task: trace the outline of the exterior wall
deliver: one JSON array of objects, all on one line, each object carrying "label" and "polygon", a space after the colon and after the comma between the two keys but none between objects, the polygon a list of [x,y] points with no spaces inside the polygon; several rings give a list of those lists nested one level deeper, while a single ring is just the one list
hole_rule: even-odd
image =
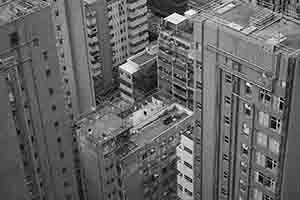
[{"label": "exterior wall", "polygon": [[[283,171],[284,169],[282,180],[281,195],[281,199],[288,199],[295,200],[299,195],[299,164],[300,166],[299,159],[299,153],[298,149],[300,140],[298,135],[299,125],[299,99],[300,95],[299,86],[299,62],[298,57],[294,59],[291,59],[290,63],[295,63],[295,66],[290,66],[291,74],[293,81],[290,86],[292,90],[289,101],[287,101],[287,105],[290,112],[290,114],[288,118],[289,122],[287,125],[287,137],[286,143],[282,145],[281,150],[286,154],[285,159],[281,162],[283,162]],[[282,149],[285,147],[285,150]]]},{"label": "exterior wall", "polygon": [[128,25],[129,48],[130,55],[134,55],[139,52],[140,52],[145,49],[149,42],[148,27],[148,17],[147,4],[146,6],[147,1],[145,0],[130,0],[132,1],[127,1],[127,5]]},{"label": "exterior wall", "polygon": [[[293,146],[298,144],[290,141],[289,134],[293,135],[295,125],[295,121],[288,117],[291,113],[285,105],[293,105],[295,110],[297,104],[289,104],[291,92],[291,70],[297,66],[283,50],[279,53],[275,53],[255,40],[234,31],[218,25],[210,21],[200,19],[195,25],[195,41],[202,56],[203,67],[202,75],[197,71],[196,80],[202,78],[203,83],[202,104],[203,113],[195,116],[198,121],[202,116],[200,125],[202,130],[196,133],[195,152],[195,174],[197,178],[199,171],[202,179],[202,185],[195,185],[195,191],[200,193],[199,198],[196,193],[196,199],[253,199],[257,200],[268,199],[274,199],[282,191],[284,195],[288,194],[284,190],[291,192],[296,191],[296,184],[293,188],[287,181],[287,177],[291,175],[296,163],[291,161],[296,159],[298,155],[296,151],[289,156],[285,151],[284,143],[286,137],[288,141],[286,148],[292,153]],[[203,141],[198,143],[197,135]],[[296,141],[296,137],[292,135],[291,140]],[[197,162],[199,156],[204,162]],[[293,114],[293,119],[297,119],[297,115]],[[200,93],[195,97],[200,99]],[[292,97],[297,98],[296,92]],[[291,127],[289,131],[287,124]]]},{"label": "exterior wall", "polygon": [[180,142],[180,132],[185,131],[191,124],[191,117],[190,117],[179,124],[166,131],[143,147],[122,159],[123,167],[123,179],[125,192],[127,199],[138,200],[159,199],[163,198],[172,199],[177,197],[176,184],[177,175],[176,164],[176,148]]},{"label": "exterior wall", "polygon": [[28,189],[25,183],[26,179],[22,162],[22,156],[19,148],[19,144],[16,129],[13,118],[12,111],[13,108],[10,107],[9,96],[9,90],[6,83],[4,75],[0,73],[0,94],[1,98],[0,100],[1,104],[0,115],[1,116],[0,123],[1,128],[0,141],[1,162],[0,171],[0,183],[1,187],[0,192],[2,196],[9,200],[19,199],[30,200],[30,195]]},{"label": "exterior wall", "polygon": [[[195,198],[193,198],[194,192],[193,186],[194,180],[194,174],[193,170],[194,166],[194,155],[193,157],[194,144],[193,139],[189,137],[191,136],[185,136],[183,132],[180,137],[180,143],[177,147],[176,150],[176,154],[178,158],[177,167],[178,172],[179,170],[179,174],[177,176],[177,194],[180,199],[185,200],[191,200]],[[189,178],[191,179],[187,179],[186,176]]]},{"label": "exterior wall", "polygon": [[[61,83],[62,78],[59,69],[59,61],[57,56],[56,41],[52,24],[52,17],[49,7],[26,16],[26,17],[5,25],[0,32],[1,43],[0,50],[2,59],[13,56],[16,62],[22,63],[17,68],[17,73],[9,72],[10,78],[8,79],[16,105],[15,117],[16,130],[19,136],[20,148],[27,162],[23,164],[28,182],[32,182],[28,186],[34,197],[39,198],[45,197],[50,200],[59,199],[79,199],[76,176],[74,172],[73,140],[71,126],[71,121],[66,112]],[[15,47],[13,51],[6,50]],[[12,123],[7,120],[7,124]]]},{"label": "exterior wall", "polygon": [[127,6],[126,1],[122,0],[114,0],[107,4],[109,24],[111,38],[112,54],[113,66],[115,75],[117,75],[117,71],[118,73],[117,67],[121,64],[125,62],[129,55],[128,39],[127,12]]},{"label": "exterior wall", "polygon": [[82,2],[79,0],[57,1],[49,0],[47,1],[51,3],[53,15],[52,19],[57,40],[58,55],[59,59],[61,72],[63,75],[66,108],[69,109],[70,116],[77,116],[82,113],[90,111],[95,104],[94,88],[92,78],[90,72],[88,58],[88,53],[86,43],[86,38],[84,30],[84,14]]},{"label": "exterior wall", "polygon": [[[158,86],[161,90],[170,95],[179,103],[188,108],[193,110],[194,104],[194,80],[193,75],[194,71],[193,62],[193,58],[189,57],[189,53],[191,52],[193,47],[192,40],[188,41],[182,37],[178,36],[170,36],[167,31],[161,30],[158,41],[159,45],[159,49],[157,61],[158,69]],[[189,35],[190,39],[192,39],[193,35]],[[179,33],[181,31],[179,27],[178,29]]]},{"label": "exterior wall", "polygon": [[[107,2],[103,0],[98,0],[93,3],[89,4],[88,2],[85,2],[85,10],[86,16],[85,21],[87,29],[86,29],[89,54],[89,61],[92,67],[91,69],[95,80],[94,84],[96,88],[100,86],[100,90],[103,92],[111,86],[112,82],[112,51],[110,41],[111,40],[110,31],[108,24]],[[99,90],[95,90],[97,96]]]}]

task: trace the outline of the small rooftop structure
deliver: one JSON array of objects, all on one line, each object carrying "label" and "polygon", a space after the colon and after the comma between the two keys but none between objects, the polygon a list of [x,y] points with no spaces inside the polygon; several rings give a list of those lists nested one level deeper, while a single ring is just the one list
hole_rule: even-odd
[{"label": "small rooftop structure", "polygon": [[130,74],[132,74],[136,72],[140,69],[140,67],[149,62],[155,59],[157,55],[151,54],[146,50],[143,51],[127,59],[127,62],[120,66],[119,68],[124,71]]},{"label": "small rooftop structure", "polygon": [[48,6],[50,5],[44,1],[40,0],[16,0],[14,1],[8,1],[0,4],[0,26],[2,25],[23,17],[40,9]]},{"label": "small rooftop structure", "polygon": [[185,17],[189,18],[195,15],[196,13],[197,15],[197,11],[193,9],[190,9],[188,10],[184,13]]},{"label": "small rooftop structure", "polygon": [[173,24],[177,25],[186,20],[187,18],[184,16],[177,13],[174,13],[164,18],[164,20]]}]

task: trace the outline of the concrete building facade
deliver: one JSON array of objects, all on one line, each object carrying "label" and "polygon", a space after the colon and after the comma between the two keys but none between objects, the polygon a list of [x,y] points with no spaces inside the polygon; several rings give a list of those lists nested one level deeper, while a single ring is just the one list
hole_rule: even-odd
[{"label": "concrete building facade", "polygon": [[[138,100],[142,99],[157,88],[157,61],[156,57],[157,53],[156,51],[152,52],[148,50],[144,50],[144,51],[137,54],[129,58],[126,63],[125,63],[119,67],[119,72],[120,90],[121,98],[132,103]],[[156,48],[156,46],[153,47]]]},{"label": "concrete building facade", "polygon": [[110,41],[111,38],[109,30],[108,19],[108,15],[106,1],[86,0],[84,3],[84,8],[85,12],[84,23],[86,28],[86,32],[88,51],[89,55],[88,56],[94,83],[94,88],[96,99],[96,104],[98,99],[98,95],[104,93],[111,87],[113,82],[112,47]]},{"label": "concrete building facade", "polygon": [[129,51],[130,55],[135,55],[135,54],[144,50],[149,43],[149,35],[148,31],[149,27],[148,22],[148,16],[147,1],[145,0],[128,0],[127,3],[127,12],[128,18],[127,16],[128,24],[128,33]]},{"label": "concrete building facade", "polygon": [[177,195],[180,200],[193,200],[194,198],[194,157],[193,153],[194,149],[193,126],[192,128],[180,132],[180,143],[177,147],[176,149],[177,161],[177,169],[178,173],[177,178]]},{"label": "concrete building facade", "polygon": [[[121,108],[110,105],[80,120],[77,124],[77,132],[80,139],[80,151],[84,172],[84,184],[87,189],[87,193],[90,200],[97,199],[128,199],[132,200],[155,199],[165,199],[176,198],[177,194],[176,187],[176,179],[177,175],[176,166],[176,148],[179,142],[179,132],[184,131],[191,126],[192,112],[177,104],[166,104],[162,101],[155,98],[150,98],[147,105],[143,102],[130,112],[117,109]],[[120,113],[127,113],[126,115]]]},{"label": "concrete building facade", "polygon": [[65,107],[64,92],[61,86],[61,75],[59,58],[57,54],[56,39],[53,28],[51,8],[49,4],[40,0],[21,0],[19,1],[8,1],[0,5],[0,35],[1,41],[0,52],[1,108],[1,151],[1,194],[6,199],[33,199],[38,200],[42,199],[53,200],[67,199],[79,200],[80,196],[75,168],[73,149],[72,122]]},{"label": "concrete building facade", "polygon": [[95,99],[93,81],[90,71],[86,39],[84,24],[84,15],[83,2],[80,0],[69,0],[65,1],[47,0],[47,2],[51,3],[52,11],[52,17],[55,35],[57,40],[57,52],[58,54],[61,72],[63,76],[62,84],[65,92],[65,104],[71,118],[80,114],[91,111],[95,104]]},{"label": "concrete building facade", "polygon": [[[149,42],[148,43],[149,34],[148,36],[147,11],[146,0],[134,0],[130,1],[120,0],[114,0],[110,1],[102,0],[85,0],[86,20],[87,33],[90,45],[89,46],[90,52],[94,52],[89,62],[92,63],[93,69],[92,74],[97,77],[97,82],[101,82],[97,76],[101,71],[105,72],[102,77],[109,83],[110,72],[112,72],[114,80],[118,78],[118,66],[124,63],[129,56],[137,53],[145,49]],[[108,77],[104,75],[108,73]]]},{"label": "concrete building facade", "polygon": [[296,149],[299,144],[298,133],[299,107],[299,77],[299,23],[292,19],[275,13],[269,10],[237,1],[232,1],[217,7],[212,11],[202,12],[194,19],[194,44],[196,54],[200,55],[199,59],[201,64],[202,73],[196,73],[195,79],[203,84],[202,92],[196,95],[196,99],[202,106],[202,112],[195,111],[196,124],[195,135],[194,161],[195,169],[195,199],[253,199],[258,200],[297,199],[299,195],[299,178],[296,171],[299,167],[299,154]]},{"label": "concrete building facade", "polygon": [[167,94],[174,99],[179,103],[188,108],[192,110],[194,109],[194,92],[195,88],[194,79],[193,34],[193,25],[188,17],[175,13],[165,18],[162,22],[158,42],[159,48],[157,60],[158,66],[158,87]]}]

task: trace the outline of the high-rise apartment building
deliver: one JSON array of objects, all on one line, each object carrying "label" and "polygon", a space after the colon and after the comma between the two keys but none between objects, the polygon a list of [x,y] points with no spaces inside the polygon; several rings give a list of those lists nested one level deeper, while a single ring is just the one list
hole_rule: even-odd
[{"label": "high-rise apartment building", "polygon": [[201,71],[195,72],[195,81],[201,82],[203,86],[202,92],[196,95],[196,100],[202,105],[201,110],[195,112],[196,123],[195,132],[194,164],[195,168],[195,184],[194,191],[196,200],[200,199],[279,200],[296,200],[299,196],[299,153],[298,149],[299,143],[299,83],[299,35],[300,27],[297,21],[275,13],[267,9],[236,1],[229,1],[221,6],[216,6],[213,10],[200,12],[198,16],[194,18],[194,42],[195,52],[199,57]]},{"label": "high-rise apartment building", "polygon": [[[171,97],[175,99],[179,103],[192,110],[193,110],[194,106],[194,91],[195,89],[194,76],[193,31],[193,25],[188,16],[185,16],[175,13],[163,19],[159,36],[158,41],[159,48],[157,60],[158,66],[158,85],[159,89],[163,91]],[[197,82],[196,88],[201,87]]]},{"label": "high-rise apartment building", "polygon": [[64,97],[65,93],[61,86],[62,82],[60,61],[57,54],[56,39],[54,34],[51,9],[48,3],[40,0],[19,0],[17,1],[10,1],[0,4],[0,72],[1,88],[0,93],[1,109],[1,151],[1,176],[0,181],[2,198],[10,200],[17,199],[44,200],[79,200],[79,191],[76,175],[73,151],[72,120],[66,111]]},{"label": "high-rise apartment building", "polygon": [[147,1],[145,0],[128,0],[127,3],[127,12],[128,18],[127,16],[128,24],[128,33],[129,51],[130,55],[134,55],[139,52],[140,52],[145,49],[149,42],[148,23],[148,16]]},{"label": "high-rise apartment building", "polygon": [[91,73],[97,76],[102,71],[104,71],[103,78],[109,80],[109,76],[105,77],[105,74],[109,74],[109,70],[113,72],[113,78],[118,79],[118,66],[124,63],[129,56],[137,53],[145,49],[148,44],[148,37],[147,8],[145,0],[134,0],[130,1],[120,0],[114,0],[110,1],[102,0],[85,0],[86,19],[86,23],[89,47],[89,51],[92,55],[90,58],[90,63],[92,64],[94,72]]},{"label": "high-rise apartment building", "polygon": [[66,0],[62,1],[58,0],[45,0],[51,3],[52,11],[52,17],[55,34],[57,41],[56,43],[60,66],[60,69],[63,76],[63,85],[65,96],[65,104],[70,116],[78,116],[79,114],[91,111],[95,104],[95,99],[93,81],[90,70],[90,66],[88,58],[88,54],[86,38],[84,26],[84,15],[83,2],[80,0]]},{"label": "high-rise apartment building", "polygon": [[119,102],[113,102],[103,105],[102,109],[94,112],[78,121],[76,131],[78,135],[80,146],[80,154],[83,171],[83,185],[86,189],[87,195],[89,200],[125,199],[136,200],[165,199],[176,199],[177,195],[176,186],[177,173],[176,166],[177,162],[176,155],[176,148],[179,142],[179,133],[191,128],[193,116],[191,111],[178,104],[174,103],[169,104],[157,98],[150,97],[144,101],[140,102],[133,107],[122,109],[123,105]]},{"label": "high-rise apartment building", "polygon": [[84,22],[85,26],[88,50],[88,55],[91,72],[94,82],[94,87],[96,99],[96,104],[98,101],[98,96],[106,92],[112,85],[113,78],[112,73],[112,49],[110,41],[111,37],[109,32],[107,7],[105,1],[89,0],[85,0],[84,3],[84,7],[85,13]]}]

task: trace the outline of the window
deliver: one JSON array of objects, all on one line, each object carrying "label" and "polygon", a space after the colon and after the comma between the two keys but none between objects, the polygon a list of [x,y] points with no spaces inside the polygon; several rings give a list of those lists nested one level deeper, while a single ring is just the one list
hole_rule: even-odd
[{"label": "window", "polygon": [[232,75],[230,74],[225,74],[225,82],[228,83],[232,83]]},{"label": "window", "polygon": [[268,136],[265,134],[261,132],[257,132],[257,144],[261,146],[266,148],[267,146],[267,142]]},{"label": "window", "polygon": [[224,195],[228,195],[228,193],[226,189],[222,187],[221,189],[221,193]]},{"label": "window", "polygon": [[185,193],[186,193],[190,196],[192,196],[192,192],[190,191],[186,188],[185,189]]},{"label": "window", "polygon": [[260,101],[266,104],[270,104],[272,99],[272,97],[270,93],[265,90],[260,90],[260,94],[259,95]]},{"label": "window", "polygon": [[203,86],[201,82],[197,81],[196,82],[196,87],[197,89],[201,89],[202,91],[203,87]]},{"label": "window", "polygon": [[224,171],[223,175],[225,179],[228,179],[228,171]]},{"label": "window", "polygon": [[202,104],[200,102],[196,102],[196,107],[200,110],[202,110]]},{"label": "window", "polygon": [[38,47],[39,45],[39,40],[40,39],[36,38],[33,40],[33,45],[34,47]]},{"label": "window", "polygon": [[279,153],[279,149],[280,145],[279,142],[272,138],[269,138],[269,150],[274,153],[277,154]]},{"label": "window", "polygon": [[271,116],[270,123],[270,128],[280,133],[281,129],[281,120],[276,118],[276,117]]},{"label": "window", "polygon": [[223,160],[229,161],[227,160],[229,160],[229,156],[228,155],[224,153],[223,156]]},{"label": "window", "polygon": [[46,76],[49,77],[50,77],[51,73],[51,70],[50,69],[46,69]]},{"label": "window", "polygon": [[57,31],[61,31],[61,25],[56,25],[56,29]]},{"label": "window", "polygon": [[189,148],[185,146],[184,145],[184,150],[189,153],[192,154],[192,150]]},{"label": "window", "polygon": [[47,51],[43,51],[42,54],[43,58],[45,61],[48,60],[48,52]]},{"label": "window", "polygon": [[273,106],[274,110],[279,111],[283,111],[285,102],[283,97],[274,97]]},{"label": "window", "polygon": [[63,159],[64,157],[64,152],[60,152],[60,158]]},{"label": "window", "polygon": [[177,184],[178,188],[177,186],[178,190],[183,191],[183,186],[179,184]]},{"label": "window", "polygon": [[227,143],[229,143],[229,136],[224,136],[224,141]]},{"label": "window", "polygon": [[248,136],[250,133],[250,129],[247,124],[248,123],[243,123],[242,126],[242,130],[244,134]]},{"label": "window", "polygon": [[19,42],[19,37],[17,32],[12,32],[14,33],[11,33],[9,37],[10,37],[10,45],[13,47],[17,46]]},{"label": "window", "polygon": [[272,200],[274,199],[270,196],[266,194],[263,194],[263,196],[262,200]]},{"label": "window", "polygon": [[268,127],[269,125],[269,115],[268,114],[261,111],[259,113],[258,119],[259,117],[259,124],[264,127]]},{"label": "window", "polygon": [[230,105],[231,103],[231,97],[227,96],[225,96],[224,99],[224,101],[226,105]]},{"label": "window", "polygon": [[275,181],[269,177],[260,172],[255,172],[255,178],[256,182],[260,183],[261,184],[267,188],[268,189],[272,191],[275,191]]},{"label": "window", "polygon": [[52,105],[51,107],[52,111],[55,111],[56,109],[56,105]]},{"label": "window", "polygon": [[241,150],[242,154],[247,155],[248,157],[249,149],[248,145],[244,144],[241,145]]},{"label": "window", "polygon": [[247,116],[251,116],[252,109],[250,105],[246,103],[244,105],[244,112]]},{"label": "window", "polygon": [[185,161],[184,160],[184,165],[191,169],[192,169],[192,165]]},{"label": "window", "polygon": [[276,169],[277,167],[277,161],[276,161],[271,158],[267,156],[266,155],[265,168],[272,170]]},{"label": "window", "polygon": [[193,182],[192,178],[188,177],[190,176],[184,175],[184,177],[188,182],[192,183]]},{"label": "window", "polygon": [[59,16],[59,11],[57,10],[55,10],[55,16]]},{"label": "window", "polygon": [[245,94],[248,95],[252,95],[252,84],[251,84],[247,82],[245,84]]},{"label": "window", "polygon": [[240,190],[241,192],[245,192],[247,189],[246,182],[244,180],[240,179]]},{"label": "window", "polygon": [[230,125],[230,118],[228,116],[224,116],[224,121],[226,125]]},{"label": "window", "polygon": [[248,166],[247,162],[243,161],[241,161],[240,166],[242,173],[246,173],[245,174],[247,173]]},{"label": "window", "polygon": [[57,121],[54,122],[54,127],[57,128],[58,128],[59,124],[59,122]]}]

